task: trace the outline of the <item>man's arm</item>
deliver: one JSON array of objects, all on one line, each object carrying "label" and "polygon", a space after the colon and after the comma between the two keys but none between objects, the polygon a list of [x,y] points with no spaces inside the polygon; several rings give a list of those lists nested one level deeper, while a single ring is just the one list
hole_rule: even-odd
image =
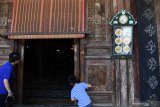
[{"label": "man's arm", "polygon": [[13,96],[13,94],[10,87],[9,81],[6,79],[4,79],[3,83],[4,81],[4,85],[8,93],[8,96]]}]

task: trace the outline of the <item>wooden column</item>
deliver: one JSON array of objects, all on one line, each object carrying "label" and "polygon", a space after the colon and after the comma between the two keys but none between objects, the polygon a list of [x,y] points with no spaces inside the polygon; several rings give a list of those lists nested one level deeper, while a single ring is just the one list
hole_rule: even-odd
[{"label": "wooden column", "polygon": [[[115,64],[116,80],[116,105],[119,106],[126,107],[130,105],[134,102],[134,76],[133,67],[133,63],[132,59],[115,59]],[[128,11],[130,11],[130,0],[113,0],[113,15],[120,11],[120,10],[124,9]],[[121,91],[119,93],[119,87]]]},{"label": "wooden column", "polygon": [[21,58],[19,65],[18,63],[18,68],[17,73],[18,71],[17,75],[18,74],[16,78],[17,78],[17,93],[18,91],[17,96],[17,101],[18,103],[22,103],[23,101],[23,73],[24,59],[24,41],[19,42],[19,46],[18,44],[19,47],[17,47],[18,49],[19,54],[20,52]]}]

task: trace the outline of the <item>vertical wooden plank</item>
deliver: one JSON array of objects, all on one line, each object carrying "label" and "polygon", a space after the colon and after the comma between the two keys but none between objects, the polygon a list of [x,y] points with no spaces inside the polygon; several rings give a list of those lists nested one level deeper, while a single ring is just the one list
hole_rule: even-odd
[{"label": "vertical wooden plank", "polygon": [[107,28],[105,28],[106,30],[106,39],[108,40],[106,40],[109,45],[111,45],[111,39],[112,41],[111,36],[112,35],[111,26],[110,27],[109,23],[112,18],[112,14],[110,14],[111,12],[111,7],[112,9],[111,2],[112,4],[111,0],[106,0],[105,3],[105,9],[106,7],[105,12],[106,21],[107,23],[105,27]]},{"label": "vertical wooden plank", "polygon": [[125,68],[127,68],[126,64],[126,60],[124,59],[120,59],[120,64],[121,78],[121,106],[123,107],[127,107],[128,103],[127,105],[128,101],[127,97],[128,99],[127,93],[128,95],[127,91],[128,93],[127,88],[127,81],[128,83],[127,78],[128,75],[127,74],[127,69]]},{"label": "vertical wooden plank", "polygon": [[122,11],[120,10],[124,9],[124,0],[117,0],[118,7],[118,11]]},{"label": "vertical wooden plank", "polygon": [[118,11],[117,0],[113,0],[113,7],[112,10],[113,8],[112,14],[113,12],[113,15],[117,13]]},{"label": "vertical wooden plank", "polygon": [[78,80],[80,79],[79,76],[80,78],[80,73],[79,66],[80,68],[79,63],[80,62],[79,55],[79,40],[75,39],[74,42],[75,40],[74,47],[74,73]]},{"label": "vertical wooden plank", "polygon": [[[125,71],[126,67],[126,61],[124,60],[118,59],[116,59],[114,60],[116,65],[115,64],[116,79],[116,104],[117,106],[121,106],[126,107],[127,105],[127,85],[126,80],[127,78],[126,73],[126,69]],[[122,9],[124,8],[123,1],[121,0],[113,0],[113,15],[114,15]]]},{"label": "vertical wooden plank", "polygon": [[[134,47],[135,56],[133,61],[132,62],[134,66],[133,65],[134,72],[133,70],[134,80],[133,82],[134,86],[134,101],[132,101],[132,106],[133,105],[135,105],[137,101],[138,102],[139,102],[140,94],[140,81],[139,66],[139,47],[138,43],[139,45],[138,39],[139,41],[138,36],[138,29],[137,24],[134,28],[134,45],[135,49]],[[137,15],[138,17],[137,12],[136,1],[134,0],[130,0],[130,11],[131,13],[135,18],[137,21]],[[131,103],[131,100],[129,100],[130,101]]]},{"label": "vertical wooden plank", "polygon": [[20,52],[21,58],[20,62],[18,66],[18,72],[17,83],[18,87],[17,85],[18,94],[17,92],[18,96],[17,100],[18,98],[18,103],[22,103],[23,101],[23,73],[24,59],[24,41],[20,41],[22,42],[19,42],[18,49],[19,54]]},{"label": "vertical wooden plank", "polygon": [[134,62],[130,59],[127,60],[127,64],[128,70],[127,68],[128,72],[128,99],[129,97],[128,101],[129,99],[129,104],[132,104],[134,101],[134,97],[135,93],[134,88],[135,84],[134,79],[134,74],[133,63]]},{"label": "vertical wooden plank", "polygon": [[130,3],[131,5],[130,0],[124,0],[124,9],[127,9],[125,10],[130,11]]},{"label": "vertical wooden plank", "polygon": [[[128,80],[127,78],[128,84],[127,83],[128,87],[127,85],[128,89],[128,99],[129,103],[127,104],[132,104],[134,101],[134,93],[135,95],[134,86],[135,82],[134,81],[134,74],[133,63],[132,59],[127,59],[127,66],[128,76],[127,74],[128,78],[127,76]],[[131,8],[131,1],[129,0],[124,0],[124,7],[126,10],[130,12]]]},{"label": "vertical wooden plank", "polygon": [[[79,64],[82,64],[80,65],[79,66],[80,70],[79,68],[79,73],[80,75],[79,74],[80,78],[79,76],[80,81],[84,81],[85,79],[85,72],[84,74],[85,70],[85,60],[84,56],[85,58],[84,51],[85,51],[84,48],[84,41],[87,41],[83,39],[79,41],[80,44],[79,49],[80,49],[79,53],[80,59],[79,60]],[[88,21],[84,19],[88,19],[84,17],[87,17],[88,9],[87,10],[88,6],[87,3],[88,5],[88,0],[83,0],[81,1],[82,3],[82,7],[81,7],[82,9],[82,13],[79,14],[83,16],[81,17],[82,19],[82,31],[84,31],[84,28],[88,26],[86,26],[87,24]],[[80,31],[80,28],[78,28],[78,31]],[[86,25],[85,24],[86,22]]]},{"label": "vertical wooden plank", "polygon": [[[112,75],[113,80],[112,83],[113,93],[114,93],[112,98],[113,100],[112,102],[114,106],[117,105],[115,106],[120,106],[120,94],[118,90],[120,86],[119,82],[118,81],[120,80],[115,78],[120,76],[119,75],[120,72],[115,72],[115,62],[114,60],[110,60],[111,62],[111,67],[112,65],[111,70],[113,77]],[[113,16],[112,10],[114,9],[112,5],[112,3],[115,1],[111,0],[105,0],[105,13],[106,21],[107,23],[105,27],[106,31],[106,39],[108,40],[106,40],[109,46],[110,45],[111,47],[112,43],[112,40],[111,42],[112,38],[111,39],[112,35],[111,37],[112,33],[112,30],[110,25],[109,24],[109,23],[112,18],[112,14]],[[117,84],[118,86],[118,87],[116,86]],[[116,7],[116,2],[115,5]],[[115,9],[114,11],[116,11]]]},{"label": "vertical wooden plank", "polygon": [[85,81],[85,75],[86,77],[85,72],[86,72],[85,69],[85,56],[84,52],[85,54],[84,50],[85,52],[84,47],[84,42],[83,44],[84,40],[80,40],[80,54],[79,52],[80,58],[80,65],[81,63],[80,68],[80,79],[81,81]]},{"label": "vertical wooden plank", "polygon": [[115,71],[114,69],[116,76],[115,80],[116,79],[115,83],[116,85],[116,93],[114,94],[116,94],[115,98],[116,100],[116,106],[119,107],[121,104],[120,98],[121,92],[120,91],[121,83],[120,85],[121,77],[120,79],[121,74],[120,69],[119,70],[120,64],[119,59],[115,59],[115,66],[114,64],[115,68]]},{"label": "vertical wooden plank", "polygon": [[[85,80],[85,71],[86,73],[85,68],[85,45],[84,47],[85,43],[86,41],[87,43],[87,38],[83,39],[81,39],[80,42],[80,65],[81,63],[80,68],[80,80],[83,81]],[[84,14],[83,18],[84,16],[84,21],[83,19],[84,23],[83,21],[84,26],[88,32],[88,25],[87,27],[88,23],[87,19],[88,15],[88,0],[84,0],[83,3],[85,4],[83,4],[85,11],[84,9],[82,13],[84,13]]]},{"label": "vertical wooden plank", "polygon": [[[115,62],[116,64],[117,62],[116,66],[116,75],[117,73],[116,79],[119,81],[116,81],[116,88],[122,87],[120,89],[120,93],[116,92],[117,95],[116,96],[117,99],[116,100],[118,106],[127,107],[128,105],[128,97],[132,95],[130,95],[131,90],[129,92],[128,94],[128,89],[132,89],[134,88],[132,87],[129,88],[128,84],[130,84],[130,86],[133,86],[133,76],[132,79],[128,81],[128,77],[130,74],[131,76],[133,72],[133,68],[130,69],[130,73],[129,74],[127,69],[128,67],[126,60],[127,59],[116,59]],[[123,9],[126,9],[128,12],[130,9],[130,0],[113,0],[113,13],[115,14]],[[131,64],[129,60],[129,65],[132,65],[132,62]],[[118,67],[118,64],[117,66],[118,62],[120,62],[119,65]],[[120,77],[117,76],[120,75]],[[129,82],[131,81],[132,83]],[[120,95],[120,99],[119,97]],[[119,72],[121,73],[118,73]]]}]

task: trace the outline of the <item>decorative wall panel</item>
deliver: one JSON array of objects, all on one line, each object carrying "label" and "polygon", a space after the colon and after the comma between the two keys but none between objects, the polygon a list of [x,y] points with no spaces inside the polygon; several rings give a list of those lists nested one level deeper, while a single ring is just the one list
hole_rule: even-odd
[{"label": "decorative wall panel", "polygon": [[11,24],[12,16],[13,2],[6,2],[5,0],[1,0],[0,3],[0,33],[5,33],[10,31],[11,29]]},{"label": "decorative wall panel", "polygon": [[[9,32],[11,29],[12,12],[13,6],[13,2],[10,0],[0,0],[0,34],[3,33]],[[5,38],[0,37],[0,66],[4,64],[5,61],[8,61],[9,57],[8,56],[11,51],[13,51],[14,47],[14,42]]]},{"label": "decorative wall panel", "polygon": [[86,81],[92,84],[92,88],[89,91],[91,97],[94,104],[94,107],[105,107],[110,106],[110,107],[114,105],[114,85],[113,80],[114,82],[114,77],[112,69],[111,52],[111,33],[109,28],[110,8],[111,1],[109,0],[88,0],[88,6],[87,4],[88,10],[87,16],[87,30],[92,33],[91,34],[87,36],[89,37],[87,39],[88,43],[85,47],[85,71],[84,73]]},{"label": "decorative wall panel", "polygon": [[97,49],[87,49],[86,51],[86,55],[89,56],[103,56],[110,55],[111,54],[111,50],[109,49],[101,49],[97,48],[99,49],[95,48]]},{"label": "decorative wall panel", "polygon": [[108,21],[108,14],[110,13],[106,13],[106,4],[109,3],[105,0],[88,0],[88,31],[91,32],[91,36],[90,34],[88,38],[89,39],[89,43],[90,45],[94,44],[101,45],[105,45],[105,43],[108,44],[109,42],[108,38],[111,38],[108,36],[112,36],[108,34],[107,33],[109,29],[106,29],[107,23],[108,25],[107,19]]},{"label": "decorative wall panel", "polygon": [[113,77],[111,69],[111,65],[110,60],[87,60],[86,64],[87,66],[86,68],[87,74],[86,74],[88,82],[92,84],[93,85],[93,89],[92,90],[100,92],[102,91],[104,92],[111,91],[112,93],[113,89],[113,85],[112,81]]}]

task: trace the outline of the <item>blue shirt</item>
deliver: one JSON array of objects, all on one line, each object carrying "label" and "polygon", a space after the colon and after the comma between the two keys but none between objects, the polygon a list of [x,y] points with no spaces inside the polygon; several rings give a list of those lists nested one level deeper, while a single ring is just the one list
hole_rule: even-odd
[{"label": "blue shirt", "polygon": [[87,88],[88,90],[88,84],[84,82],[80,83],[79,83],[75,85],[74,86],[71,91],[71,99],[73,100],[74,99],[78,100],[78,106],[80,107],[84,107],[91,103],[91,100],[86,91]]},{"label": "blue shirt", "polygon": [[11,85],[12,81],[13,83],[14,74],[13,70],[13,66],[10,62],[6,62],[1,68],[0,66],[0,94],[8,94],[8,93],[4,85],[4,81],[3,83],[4,79],[7,79]]}]

